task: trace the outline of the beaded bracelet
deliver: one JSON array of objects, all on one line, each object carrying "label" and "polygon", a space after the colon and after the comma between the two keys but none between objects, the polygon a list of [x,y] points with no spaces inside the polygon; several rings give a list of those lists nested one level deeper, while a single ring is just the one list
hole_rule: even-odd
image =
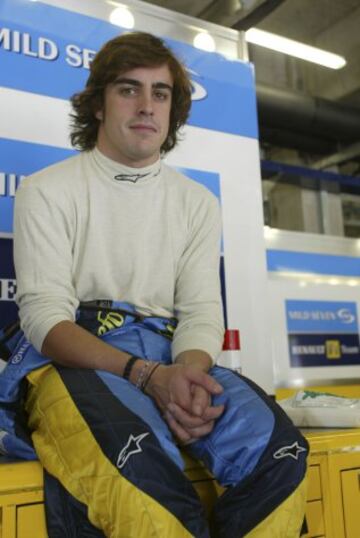
[{"label": "beaded bracelet", "polygon": [[151,361],[147,360],[146,359],[144,366],[141,368],[136,381],[135,384],[135,386],[141,390],[142,390],[143,383],[146,378],[146,373],[147,371],[150,367],[152,363]]},{"label": "beaded bracelet", "polygon": [[144,391],[144,389],[147,383],[149,378],[160,363],[156,363],[152,361],[147,360],[145,364],[140,371],[137,379],[135,385],[138,388],[142,391]]},{"label": "beaded bracelet", "polygon": [[162,363],[158,362],[156,363],[155,363],[152,369],[145,380],[142,387],[142,391],[145,392],[146,386],[147,386],[150,379],[155,371],[161,364]]},{"label": "beaded bracelet", "polygon": [[139,357],[135,356],[131,356],[128,360],[126,364],[123,372],[123,376],[122,376],[125,380],[129,380],[130,374],[133,367],[136,361],[141,360]]}]

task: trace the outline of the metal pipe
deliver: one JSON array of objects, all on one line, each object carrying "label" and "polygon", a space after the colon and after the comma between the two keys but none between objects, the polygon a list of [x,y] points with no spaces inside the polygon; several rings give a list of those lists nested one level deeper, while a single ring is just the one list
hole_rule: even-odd
[{"label": "metal pipe", "polygon": [[303,94],[258,84],[256,89],[258,106],[259,122],[261,127],[274,129],[279,128],[320,138],[326,141],[348,143],[360,140],[360,114],[358,110],[341,105],[337,103]]}]

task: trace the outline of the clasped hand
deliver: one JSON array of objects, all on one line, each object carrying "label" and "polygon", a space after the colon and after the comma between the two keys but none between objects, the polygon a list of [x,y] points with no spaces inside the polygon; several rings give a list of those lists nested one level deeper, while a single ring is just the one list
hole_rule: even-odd
[{"label": "clasped hand", "polygon": [[201,368],[195,365],[174,364],[169,366],[161,365],[156,371],[150,381],[146,391],[155,401],[170,429],[181,444],[188,444],[210,433],[214,426],[215,420],[223,413],[224,405],[212,406],[212,397],[221,393],[223,389],[214,379]]}]

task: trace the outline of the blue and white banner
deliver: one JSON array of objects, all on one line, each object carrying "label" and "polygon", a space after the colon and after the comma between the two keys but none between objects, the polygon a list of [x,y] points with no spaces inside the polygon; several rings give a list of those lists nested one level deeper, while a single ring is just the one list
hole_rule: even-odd
[{"label": "blue and white banner", "polygon": [[[88,75],[89,66],[95,54],[105,42],[125,31],[108,22],[77,13],[51,6],[41,2],[25,2],[21,0],[2,0],[0,7],[0,86],[67,100],[76,92],[83,89]],[[225,59],[222,55],[201,51],[187,44],[167,39],[165,40],[183,61],[190,73],[193,81],[193,106],[189,124],[215,130],[254,138],[258,137],[256,117],[256,99],[254,89],[254,74],[250,65],[239,61]]]},{"label": "blue and white banner", "polygon": [[14,301],[16,292],[16,283],[12,259],[12,241],[9,239],[4,239],[0,238],[0,261],[1,259],[0,268],[0,328],[13,322],[17,317],[17,308]]},{"label": "blue and white banner", "polygon": [[359,332],[356,302],[311,301],[307,300],[286,300],[286,316],[289,346],[290,362],[292,367],[333,366],[355,365],[360,364]]},{"label": "blue and white banner", "polygon": [[[69,109],[62,109],[59,100],[68,100],[71,95],[83,88],[89,73],[89,65],[96,51],[109,39],[124,31],[108,22],[39,2],[25,2],[21,0],[3,0],[0,4],[0,86],[4,112],[14,106],[15,117],[3,118],[3,122],[19,124],[18,132],[16,126],[0,127],[0,232],[12,233],[13,203],[15,191],[23,177],[74,154],[65,137],[58,139],[53,126],[51,132],[43,118],[51,115],[61,130],[58,114],[68,117]],[[257,138],[256,106],[252,66],[239,61],[231,61],[218,54],[204,52],[184,43],[166,40],[184,62],[191,73],[193,85],[193,105],[189,124],[208,129]],[[219,173],[198,170],[188,175],[205,184],[220,198]],[[24,116],[30,113],[25,110],[39,106],[36,123],[33,116],[24,122]],[[41,131],[49,143],[39,143],[35,134],[37,130]],[[42,96],[42,100],[36,99],[34,95]],[[50,98],[57,98],[52,102],[46,102]]]}]

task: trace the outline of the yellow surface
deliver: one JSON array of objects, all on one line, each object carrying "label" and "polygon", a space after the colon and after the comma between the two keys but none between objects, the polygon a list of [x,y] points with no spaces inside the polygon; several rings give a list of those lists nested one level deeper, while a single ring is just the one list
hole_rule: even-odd
[{"label": "yellow surface", "polygon": [[0,529],[0,538],[16,538],[16,506],[10,506],[8,507],[0,507],[0,522],[1,520]]},{"label": "yellow surface", "polygon": [[333,453],[340,450],[345,454],[347,450],[353,452],[360,449],[360,429],[343,429],[339,430],[331,429],[321,429],[315,430],[316,429],[309,430],[305,429],[301,431],[306,437],[310,445],[310,453],[313,455],[322,452],[328,452]]},{"label": "yellow surface", "polygon": [[293,388],[280,388],[275,391],[276,400],[286,399],[294,395],[298,391],[305,390],[321,392],[325,392],[349,398],[356,398],[360,399],[360,383],[355,385],[342,385],[320,386],[312,386]]},{"label": "yellow surface", "polygon": [[318,500],[322,498],[321,482],[320,477],[320,465],[311,465],[308,470],[308,485],[307,500],[309,501]]},{"label": "yellow surface", "polygon": [[[0,538],[46,538],[45,522],[43,506],[43,474],[41,466],[38,462],[17,462],[15,463],[0,463]],[[30,534],[27,530],[32,530]]]},{"label": "yellow surface", "polygon": [[360,467],[359,469],[343,471],[341,474],[341,479],[343,491],[343,496],[346,501],[344,504],[344,513],[346,537],[349,538],[359,538],[360,532]]},{"label": "yellow surface", "polygon": [[[308,502],[307,514],[311,529],[308,536],[312,537],[321,535],[327,538],[360,538],[360,532],[360,429],[324,430],[304,431],[310,445],[310,465],[318,467],[320,478],[321,497],[318,501]],[[313,475],[315,482],[310,489],[314,495],[319,484],[318,479]],[[322,513],[324,527],[314,528],[320,517],[319,513]]]},{"label": "yellow surface", "polygon": [[45,538],[47,534],[46,529],[46,525],[43,504],[33,504],[19,507],[17,511],[17,538]]},{"label": "yellow surface", "polygon": [[324,518],[323,513],[323,503],[320,501],[312,501],[307,503],[306,513],[307,523],[309,531],[308,536],[321,536],[325,534]]},{"label": "yellow surface", "polygon": [[29,491],[42,490],[43,480],[43,474],[42,469],[38,462],[18,462],[14,463],[1,463],[0,486],[0,495],[6,494],[10,494],[13,490],[25,492]]}]

